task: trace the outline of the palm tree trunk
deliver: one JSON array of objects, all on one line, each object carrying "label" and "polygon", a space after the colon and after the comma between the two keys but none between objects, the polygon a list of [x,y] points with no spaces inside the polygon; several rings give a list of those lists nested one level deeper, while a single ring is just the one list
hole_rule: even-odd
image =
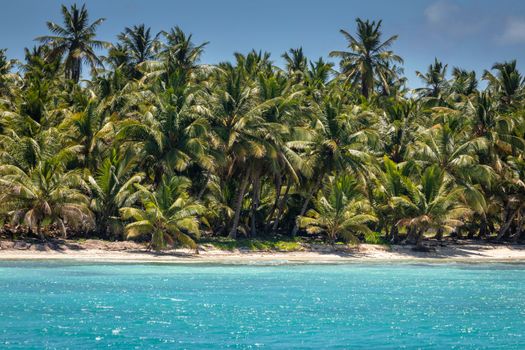
[{"label": "palm tree trunk", "polygon": [[36,226],[36,232],[38,236],[39,236],[42,241],[45,241],[46,240],[42,230],[40,222],[38,222]]},{"label": "palm tree trunk", "polygon": [[442,241],[443,237],[443,229],[440,227],[437,231],[435,236],[436,240],[441,241]]},{"label": "palm tree trunk", "polygon": [[62,234],[62,238],[65,239],[67,238],[67,233],[66,228],[63,221],[60,218],[56,220],[56,221]]},{"label": "palm tree trunk", "polygon": [[424,230],[422,229],[418,231],[416,231],[416,238],[416,243],[415,243],[417,247],[422,247]]},{"label": "palm tree trunk", "polygon": [[211,171],[208,171],[207,174],[205,181],[202,188],[201,189],[198,194],[196,199],[199,201],[202,197],[204,194],[208,183],[211,176]]},{"label": "palm tree trunk", "polygon": [[409,244],[416,244],[417,242],[418,237],[417,236],[417,229],[414,227],[409,227],[406,240]]},{"label": "palm tree trunk", "polygon": [[234,217],[233,224],[228,236],[230,238],[237,239],[237,229],[240,217],[240,213],[242,208],[242,203],[245,192],[247,187],[250,174],[250,170],[247,170],[241,183],[235,205],[235,212]]},{"label": "palm tree trunk", "polygon": [[397,243],[399,238],[398,237],[399,230],[397,224],[393,224],[390,230],[389,236],[391,244],[392,243]]},{"label": "palm tree trunk", "polygon": [[[305,214],[311,199],[313,196],[317,191],[321,184],[322,178],[322,176],[319,176],[315,184],[311,189],[306,198],[301,209],[299,216],[304,216],[304,213]],[[292,237],[295,237],[299,228],[296,220],[294,227],[291,234]]]},{"label": "palm tree trunk", "polygon": [[501,227],[499,232],[497,238],[498,241],[503,239],[505,236],[513,221],[515,217],[519,211],[519,209],[517,209],[509,216],[507,210],[507,215],[504,215],[507,217],[505,222]]},{"label": "palm tree trunk", "polygon": [[291,187],[291,183],[292,183],[290,179],[288,179],[287,184],[284,195],[283,196],[279,203],[275,220],[272,227],[272,233],[275,233],[278,229],[280,221],[281,218],[284,210],[285,205],[288,199],[289,193],[289,191]]},{"label": "palm tree trunk", "polygon": [[275,211],[276,211],[280,201],[282,184],[282,180],[280,175],[276,176],[275,193],[276,191],[274,203],[267,217],[265,225],[264,231],[267,232],[270,225],[271,220],[274,215]]},{"label": "palm tree trunk", "polygon": [[361,91],[363,96],[364,96],[367,100],[369,96],[369,89],[367,81],[366,76],[364,73],[361,78]]},{"label": "palm tree trunk", "polygon": [[261,181],[260,172],[260,167],[253,171],[253,194],[251,210],[251,237],[255,237],[257,234],[257,230],[256,215],[260,200],[260,185]]}]

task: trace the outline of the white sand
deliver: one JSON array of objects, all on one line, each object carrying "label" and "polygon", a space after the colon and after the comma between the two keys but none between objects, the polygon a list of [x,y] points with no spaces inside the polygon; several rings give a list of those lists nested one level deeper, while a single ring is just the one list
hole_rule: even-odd
[{"label": "white sand", "polygon": [[433,252],[416,252],[406,246],[398,246],[386,247],[377,245],[361,244],[358,248],[336,251],[328,247],[319,247],[314,251],[278,252],[225,251],[214,249],[209,246],[203,246],[198,256],[189,250],[174,250],[158,253],[148,251],[141,245],[129,242],[118,242],[114,243],[92,240],[81,243],[69,241],[64,244],[47,246],[39,244],[17,243],[0,241],[0,260],[18,260],[57,259],[102,262],[149,262],[172,263],[319,263],[370,262],[408,262],[412,261],[433,262],[525,262],[525,245],[501,245],[466,243],[460,244],[449,244],[445,246],[436,245]]}]

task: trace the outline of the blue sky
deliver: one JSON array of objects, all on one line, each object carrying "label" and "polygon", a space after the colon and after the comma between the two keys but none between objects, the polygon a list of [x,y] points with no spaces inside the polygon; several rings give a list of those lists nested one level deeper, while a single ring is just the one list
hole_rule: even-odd
[{"label": "blue sky", "polygon": [[[269,51],[277,64],[281,63],[280,55],[289,48],[302,46],[308,56],[313,59],[327,55],[329,51],[345,49],[345,41],[338,31],[341,27],[353,33],[355,26],[355,18],[382,19],[385,37],[395,34],[400,36],[393,49],[405,59],[405,72],[412,86],[420,84],[413,71],[424,70],[437,57],[451,66],[457,66],[476,70],[480,73],[496,62],[517,58],[521,70],[525,70],[525,0],[465,0],[461,1],[441,0],[370,0],[366,1],[320,0],[224,0],[220,1],[206,0],[127,0],[86,0],[92,19],[104,16],[107,20],[99,29],[99,39],[114,41],[117,34],[126,26],[144,23],[156,31],[178,25],[188,32],[192,32],[196,42],[210,41],[203,58],[202,62],[211,63],[232,59],[233,52],[247,52],[253,48]],[[45,22],[49,20],[60,22],[60,4],[70,4],[75,1],[4,0],[0,17],[0,47],[8,48],[9,57],[22,58],[23,48],[33,46],[35,36],[47,34]]]}]

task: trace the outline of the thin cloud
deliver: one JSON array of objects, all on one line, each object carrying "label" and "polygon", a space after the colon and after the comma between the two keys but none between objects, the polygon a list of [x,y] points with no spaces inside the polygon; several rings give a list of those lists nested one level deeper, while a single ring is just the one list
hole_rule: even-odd
[{"label": "thin cloud", "polygon": [[440,0],[426,7],[423,13],[428,26],[432,31],[434,35],[440,36],[460,38],[479,33],[487,23],[487,19],[474,9],[464,7],[446,0]]},{"label": "thin cloud", "polygon": [[505,44],[514,44],[525,43],[525,18],[509,18],[506,22],[504,30],[502,34],[499,39],[500,43]]},{"label": "thin cloud", "polygon": [[460,8],[456,4],[450,3],[446,1],[439,1],[429,6],[424,10],[424,14],[428,22],[432,24],[442,24],[448,22],[450,18],[454,16],[460,12]]}]

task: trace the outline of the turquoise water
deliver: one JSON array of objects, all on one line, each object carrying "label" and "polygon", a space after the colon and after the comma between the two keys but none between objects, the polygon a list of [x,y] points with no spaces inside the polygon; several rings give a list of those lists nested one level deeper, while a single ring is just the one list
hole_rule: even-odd
[{"label": "turquoise water", "polygon": [[0,262],[0,349],[148,349],[297,348],[354,348],[383,349],[396,348],[525,349],[525,265],[411,265],[407,264],[389,265],[288,265],[276,266],[208,265],[74,264],[62,262]]}]

